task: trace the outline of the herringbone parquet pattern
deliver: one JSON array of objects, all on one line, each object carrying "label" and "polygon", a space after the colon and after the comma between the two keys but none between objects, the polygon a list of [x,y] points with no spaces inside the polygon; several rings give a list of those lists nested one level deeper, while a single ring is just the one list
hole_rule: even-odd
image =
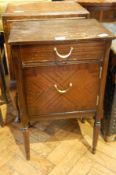
[{"label": "herringbone parquet pattern", "polygon": [[101,137],[99,139],[98,149],[96,155],[91,155],[90,148],[92,140],[91,135],[92,137],[92,122],[86,121],[84,124],[79,121],[70,119],[72,120],[65,120],[42,122],[35,123],[32,128],[30,128],[31,155],[31,160],[26,162],[25,157],[23,143],[22,134],[20,130],[20,125],[13,123],[3,128],[0,128],[0,175],[116,175],[116,142],[109,143],[105,143]]},{"label": "herringbone parquet pattern", "polygon": [[[100,83],[99,82],[99,65],[97,64],[89,64],[79,64],[81,65],[77,65],[57,66],[51,66],[49,67],[47,66],[35,68],[25,68],[24,73],[24,83],[26,98],[28,109],[29,114],[34,115],[46,114],[51,113],[75,111],[82,109],[95,109],[96,107],[96,100],[98,92],[98,86],[95,85]],[[70,87],[66,94],[61,94],[54,88],[55,83],[58,87],[58,89],[66,89],[69,87],[69,83],[72,83],[72,87]]]}]

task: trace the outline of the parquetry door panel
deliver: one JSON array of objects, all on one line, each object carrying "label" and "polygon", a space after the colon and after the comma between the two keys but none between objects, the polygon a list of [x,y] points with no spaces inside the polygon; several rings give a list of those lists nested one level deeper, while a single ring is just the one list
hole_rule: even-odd
[{"label": "parquetry door panel", "polygon": [[95,63],[93,64],[89,64],[85,63],[83,64],[71,65],[49,66],[27,67],[23,69],[24,85],[25,94],[28,112],[29,115],[35,115],[65,112],[90,109],[96,109],[96,101],[98,92],[99,80],[99,73],[100,69],[99,64]]}]

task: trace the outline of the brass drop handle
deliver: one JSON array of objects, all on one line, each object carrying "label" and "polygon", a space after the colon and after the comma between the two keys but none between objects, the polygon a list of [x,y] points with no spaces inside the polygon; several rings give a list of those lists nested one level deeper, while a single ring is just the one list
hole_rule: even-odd
[{"label": "brass drop handle", "polygon": [[57,85],[55,84],[54,86],[57,91],[62,94],[67,93],[65,92],[69,91],[72,86],[72,83],[69,83],[69,87],[67,89],[63,90],[59,89]]},{"label": "brass drop handle", "polygon": [[65,55],[61,55],[58,51],[56,47],[54,47],[54,50],[56,54],[59,58],[64,58],[62,59],[68,58],[71,54],[74,48],[72,46],[70,49],[69,53]]}]

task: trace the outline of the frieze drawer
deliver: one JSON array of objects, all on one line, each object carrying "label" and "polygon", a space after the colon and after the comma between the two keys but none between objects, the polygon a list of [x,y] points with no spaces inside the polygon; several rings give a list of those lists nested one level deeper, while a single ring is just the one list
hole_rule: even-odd
[{"label": "frieze drawer", "polygon": [[[69,44],[62,44],[40,45],[33,45],[19,46],[20,50],[20,55],[22,60],[25,61],[38,61],[42,62],[51,61],[55,61],[72,60],[80,60],[99,59],[103,59],[104,52],[105,48],[104,45],[104,41],[101,42],[93,41],[90,43],[85,42],[81,42],[74,44],[75,43]],[[49,58],[48,56],[49,53]]]}]

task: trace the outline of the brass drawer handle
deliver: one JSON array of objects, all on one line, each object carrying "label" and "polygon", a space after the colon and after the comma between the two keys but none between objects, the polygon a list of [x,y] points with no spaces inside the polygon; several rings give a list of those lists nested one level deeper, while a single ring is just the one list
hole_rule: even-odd
[{"label": "brass drawer handle", "polygon": [[61,55],[58,51],[56,47],[55,46],[54,50],[56,54],[59,58],[64,58],[62,59],[68,58],[71,54],[74,48],[72,46],[70,49],[69,53],[65,55]]},{"label": "brass drawer handle", "polygon": [[55,84],[54,86],[57,91],[62,94],[67,93],[65,92],[69,91],[72,86],[72,83],[69,83],[69,87],[68,88],[64,90],[58,89],[58,86]]}]

